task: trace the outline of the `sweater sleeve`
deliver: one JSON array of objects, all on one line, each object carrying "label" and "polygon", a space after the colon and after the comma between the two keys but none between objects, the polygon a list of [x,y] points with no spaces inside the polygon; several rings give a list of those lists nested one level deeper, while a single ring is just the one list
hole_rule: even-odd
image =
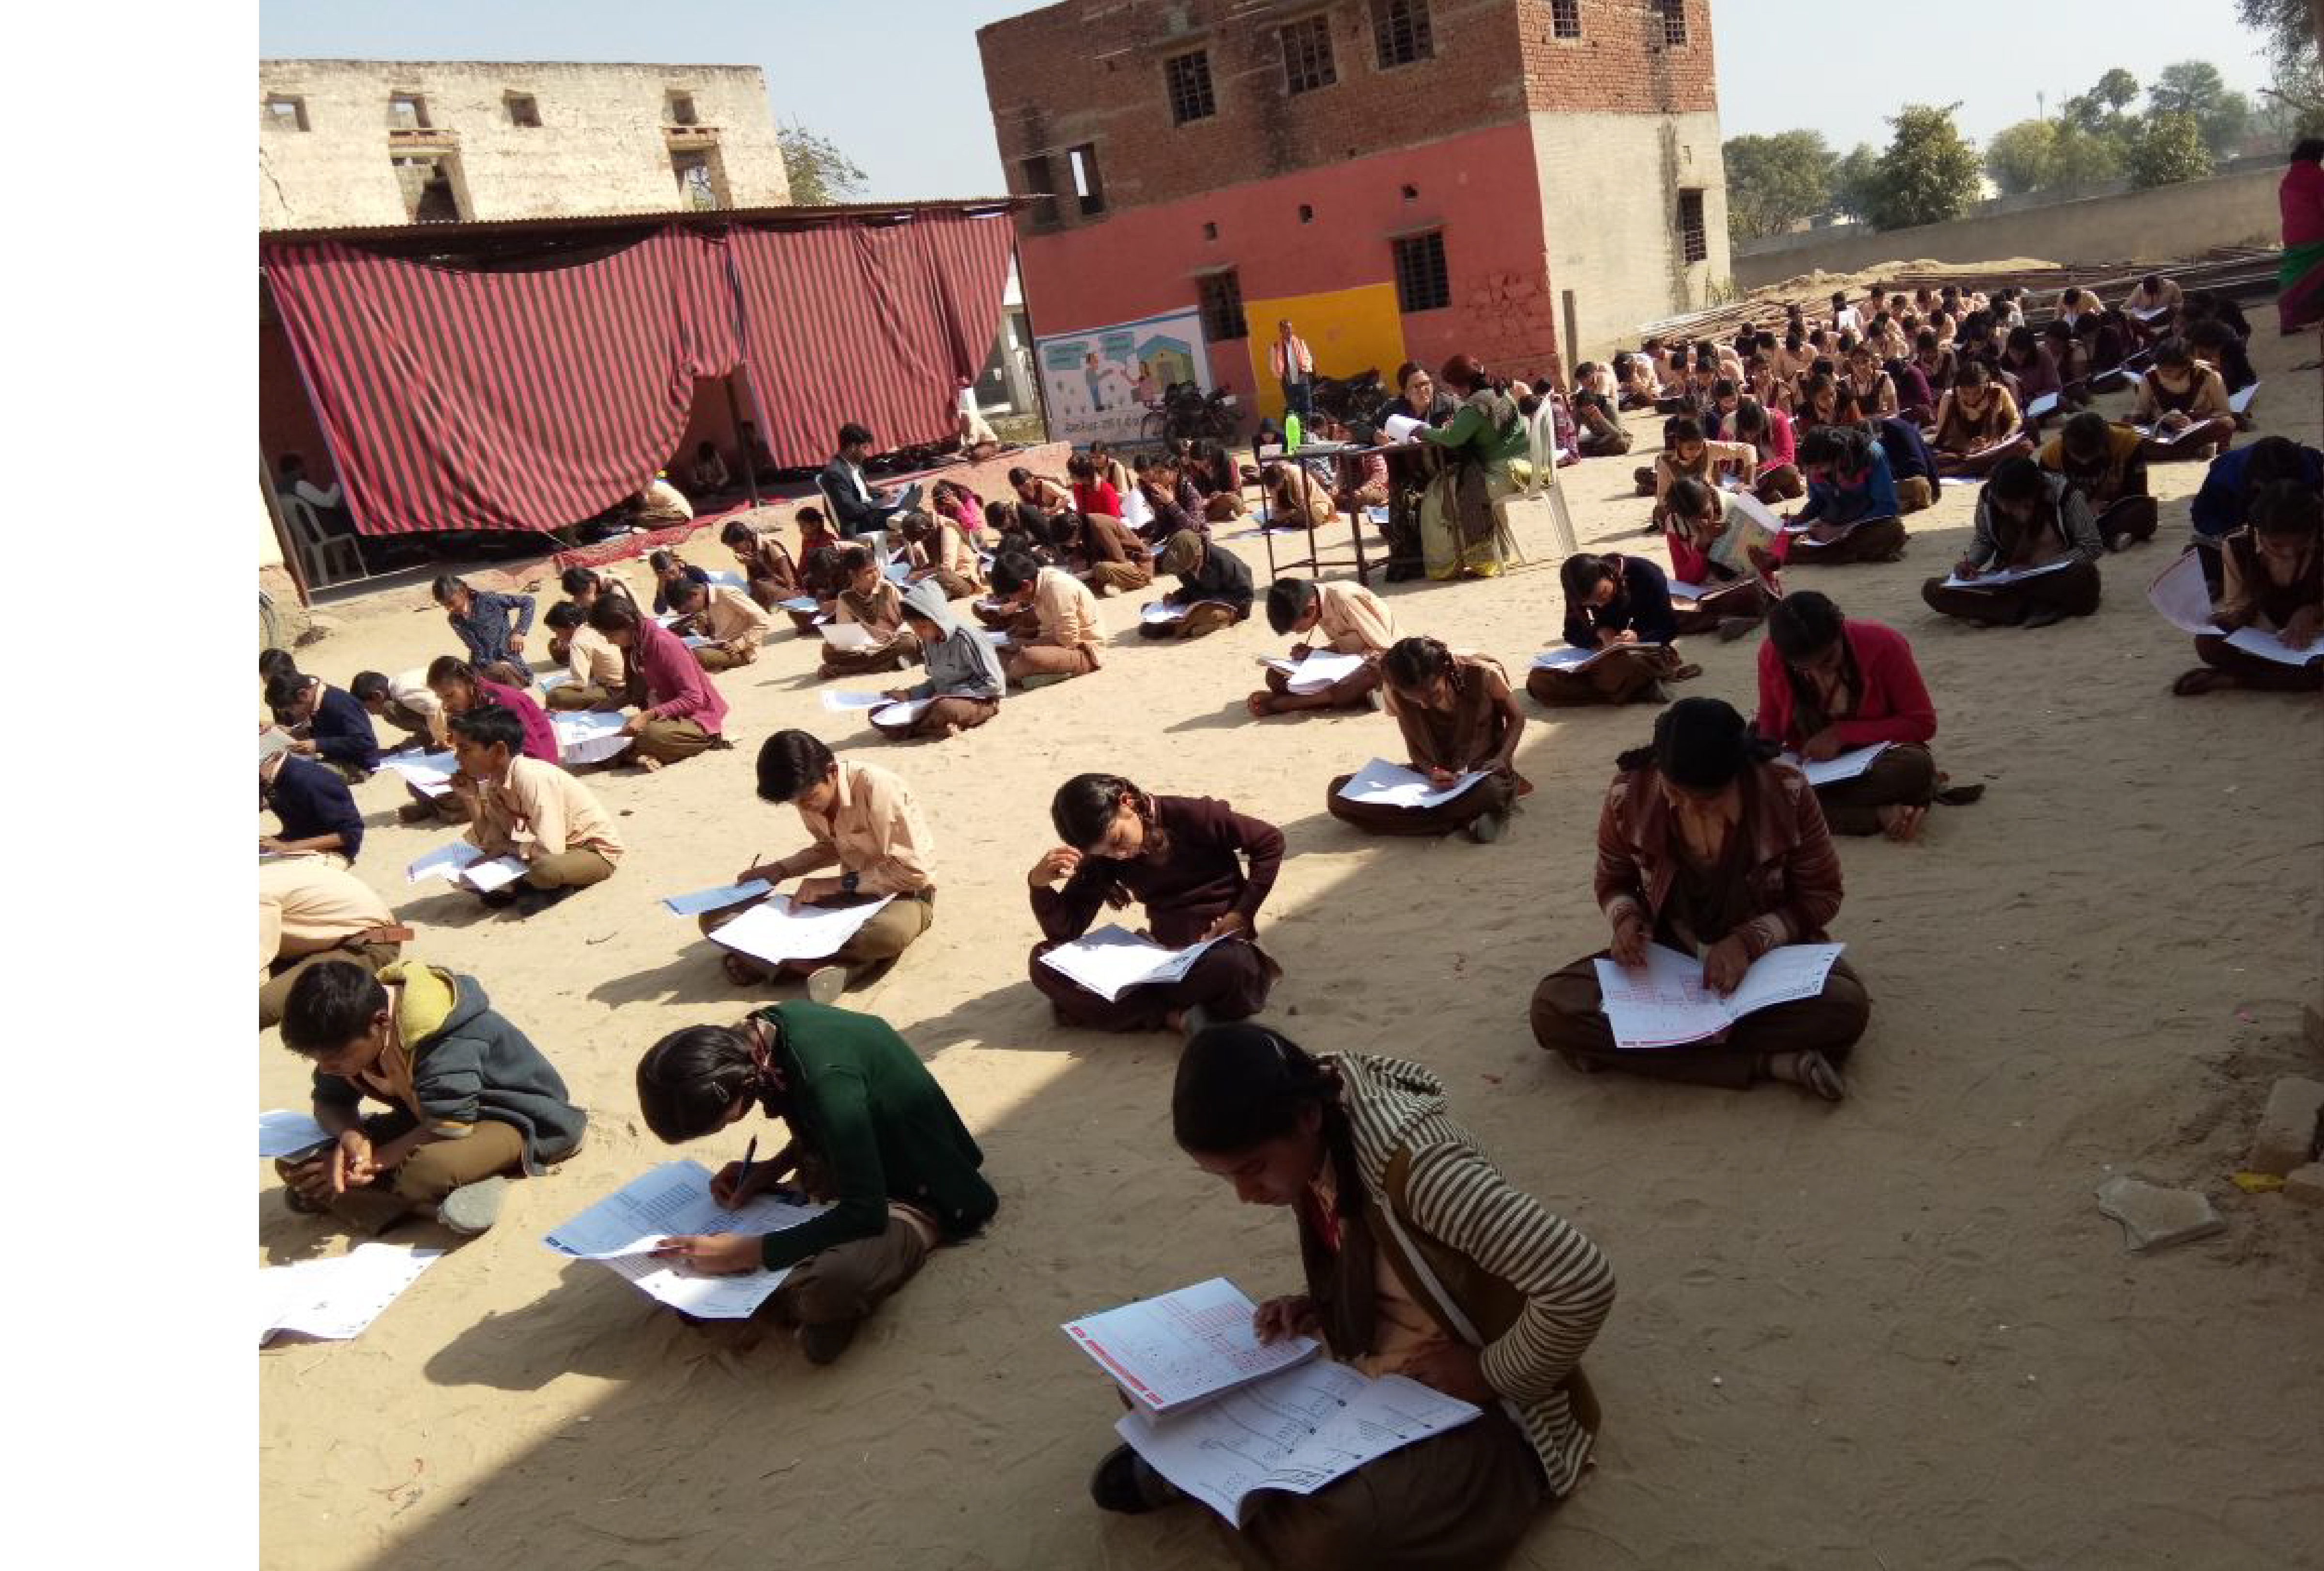
[{"label": "sweater sleeve", "polygon": [[1870,468],[1864,492],[1866,506],[1857,516],[1860,519],[1879,519],[1897,516],[1900,509],[1895,481],[1890,465],[1884,451],[1877,448],[1873,450]]},{"label": "sweater sleeve", "polygon": [[1610,1311],[1617,1292],[1610,1265],[1591,1240],[1502,1178],[1475,1151],[1447,1142],[1421,1148],[1410,1159],[1404,1206],[1414,1225],[1517,1290],[1525,1300],[1514,1322],[1480,1350],[1480,1372],[1496,1392],[1525,1401],[1550,1397],[1570,1377]]},{"label": "sweater sleeve", "polygon": [[1592,891],[1602,912],[1611,923],[1626,911],[1637,913],[1643,919],[1647,914],[1643,894],[1645,879],[1621,830],[1620,806],[1628,789],[1627,776],[1618,776],[1609,787],[1599,820]]},{"label": "sweater sleeve", "polygon": [[1801,739],[1793,735],[1794,711],[1793,697],[1784,663],[1773,642],[1762,640],[1757,660],[1758,702],[1753,727],[1756,734],[1795,750]]},{"label": "sweater sleeve", "polygon": [[1843,883],[1840,859],[1814,791],[1801,780],[1793,794],[1795,837],[1785,859],[1785,882],[1790,896],[1783,904],[1736,929],[1746,935],[1754,958],[1775,947],[1803,940],[1806,935],[1824,929],[1841,905]]},{"label": "sweater sleeve", "polygon": [[[1877,707],[1884,712],[1877,717],[1843,720],[1834,725],[1841,741],[1851,748],[1877,743],[1925,744],[1937,731],[1937,716],[1910,648],[1900,634],[1890,641],[1881,641],[1858,674],[1866,690],[1858,704],[1859,708]],[[1764,704],[1766,666],[1762,667]]]},{"label": "sweater sleeve", "polygon": [[1246,883],[1234,910],[1242,917],[1247,929],[1255,929],[1257,913],[1276,883],[1286,845],[1280,830],[1269,823],[1222,808],[1221,812],[1224,821],[1222,827],[1230,841],[1246,855],[1250,863]]},{"label": "sweater sleeve", "polygon": [[761,1260],[767,1270],[785,1269],[834,1245],[880,1236],[886,1230],[888,1215],[886,1178],[866,1086],[860,1074],[852,1068],[827,1068],[816,1076],[812,1090],[816,1112],[816,1155],[823,1160],[839,1193],[829,1209],[802,1224],[763,1236]]},{"label": "sweater sleeve", "polygon": [[1111,879],[1093,876],[1094,859],[1085,858],[1080,867],[1061,887],[1038,886],[1030,888],[1031,908],[1046,938],[1053,942],[1069,942],[1085,934],[1102,909]]},{"label": "sweater sleeve", "polygon": [[1627,559],[1626,572],[1630,606],[1630,627],[1641,643],[1668,644],[1677,638],[1675,613],[1671,602],[1667,578],[1659,567],[1644,558],[1633,556]]},{"label": "sweater sleeve", "polygon": [[476,1038],[447,1035],[435,1042],[420,1058],[414,1086],[426,1132],[437,1140],[463,1139],[473,1132],[479,1115],[484,1082],[483,1065],[485,1044]]},{"label": "sweater sleeve", "polygon": [[2078,488],[2069,488],[2060,500],[2060,521],[2068,547],[2087,560],[2097,561],[2107,554],[2096,525],[2095,517],[2087,496]]}]

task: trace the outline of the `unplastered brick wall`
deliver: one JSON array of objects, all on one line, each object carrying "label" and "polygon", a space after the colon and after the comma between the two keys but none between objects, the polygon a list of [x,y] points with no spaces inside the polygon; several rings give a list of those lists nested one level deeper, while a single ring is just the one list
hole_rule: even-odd
[{"label": "unplastered brick wall", "polygon": [[[754,67],[672,64],[596,65],[558,62],[404,62],[282,60],[261,61],[258,76],[261,230],[407,223],[409,217],[394,156],[448,155],[461,218],[490,219],[675,209],[683,204],[668,129],[672,93],[690,98],[697,130],[684,134],[712,148],[724,206],[783,206],[790,198],[762,71]],[[392,134],[391,97],[418,96],[432,133]],[[529,98],[540,124],[523,127],[511,116],[512,97]],[[298,116],[276,115],[268,102],[295,100]]]},{"label": "unplastered brick wall", "polygon": [[[1673,43],[1665,6],[1655,0],[1513,0],[1525,98],[1533,111],[1604,111],[1632,115],[1716,112],[1716,88],[1709,0],[1675,0],[1685,39]],[[1577,36],[1560,36],[1561,24],[1569,24]]]},{"label": "unplastered brick wall", "polygon": [[[1727,280],[1730,271],[1719,119],[1714,112],[1656,116],[1602,112],[1540,113],[1533,116],[1534,158],[1541,189],[1541,218],[1563,333],[1564,294],[1572,293],[1575,319],[1569,356],[1598,357],[1612,347],[1637,342],[1638,324],[1708,306],[1711,287]],[[1690,264],[1681,250],[1680,193],[1701,191],[1705,257]]]}]

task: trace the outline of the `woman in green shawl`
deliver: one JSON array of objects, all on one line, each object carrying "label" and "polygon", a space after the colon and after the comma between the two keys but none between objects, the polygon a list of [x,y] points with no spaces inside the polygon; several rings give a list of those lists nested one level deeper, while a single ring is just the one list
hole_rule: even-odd
[{"label": "woman in green shawl", "polygon": [[1462,402],[1452,420],[1442,428],[1419,430],[1414,438],[1441,448],[1441,470],[1425,493],[1420,513],[1424,563],[1430,578],[1498,577],[1504,566],[1500,543],[1506,532],[1504,501],[1525,483],[1531,470],[1518,457],[1528,449],[1528,434],[1516,403],[1471,356],[1458,354],[1441,367],[1440,379]]}]

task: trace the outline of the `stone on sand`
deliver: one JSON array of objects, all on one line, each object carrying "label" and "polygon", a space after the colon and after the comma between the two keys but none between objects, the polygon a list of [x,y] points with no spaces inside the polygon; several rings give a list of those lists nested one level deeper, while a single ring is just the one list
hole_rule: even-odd
[{"label": "stone on sand", "polygon": [[2123,1173],[2108,1179],[2095,1190],[2100,1211],[2124,1224],[2126,1246],[2132,1252],[2147,1252],[2223,1232],[2226,1225],[2207,1198],[2196,1191],[2166,1188]]},{"label": "stone on sand", "polygon": [[2308,1206],[2324,1207],[2324,1162],[2313,1162],[2297,1169],[2286,1176],[2282,1193],[2284,1198]]},{"label": "stone on sand", "polygon": [[2282,1176],[2310,1162],[2316,1154],[2315,1143],[2320,1114],[2324,1114],[2324,1082],[2302,1077],[2286,1077],[2276,1079],[2259,1121],[2246,1166],[2249,1170]]}]

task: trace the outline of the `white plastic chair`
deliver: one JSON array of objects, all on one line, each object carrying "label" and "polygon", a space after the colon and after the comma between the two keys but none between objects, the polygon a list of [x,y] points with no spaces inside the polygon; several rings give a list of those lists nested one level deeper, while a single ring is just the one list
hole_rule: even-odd
[{"label": "white plastic chair", "polygon": [[[294,494],[281,498],[286,513],[291,522],[293,541],[310,587],[318,589],[368,576],[357,541],[353,536],[334,536],[327,532],[313,505]],[[353,563],[351,569],[335,572],[333,565],[343,559]]]}]

